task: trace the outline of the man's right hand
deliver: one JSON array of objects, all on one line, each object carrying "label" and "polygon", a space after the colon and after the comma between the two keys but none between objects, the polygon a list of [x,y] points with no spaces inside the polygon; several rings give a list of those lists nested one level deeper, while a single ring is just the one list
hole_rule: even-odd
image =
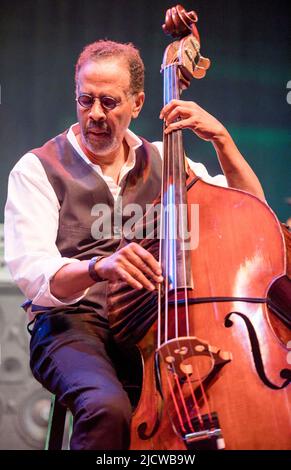
[{"label": "man's right hand", "polygon": [[105,280],[115,281],[120,280],[125,282],[135,289],[140,289],[144,288],[151,291],[155,290],[155,284],[163,282],[162,272],[161,268],[157,260],[146,250],[136,243],[132,242],[109,257],[103,258],[96,263],[95,268],[98,275]]}]

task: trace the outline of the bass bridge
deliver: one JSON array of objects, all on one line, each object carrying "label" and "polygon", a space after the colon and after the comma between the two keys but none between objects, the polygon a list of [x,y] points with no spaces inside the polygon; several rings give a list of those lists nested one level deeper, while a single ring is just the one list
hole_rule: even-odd
[{"label": "bass bridge", "polygon": [[[212,346],[196,337],[179,337],[165,342],[157,351],[157,374],[161,392],[174,432],[182,438],[188,450],[211,449],[221,449],[225,447],[217,413],[210,411],[207,396],[207,389],[223,367],[233,359],[230,352],[220,350],[216,347]],[[167,396],[167,401],[165,404],[165,396]],[[204,411],[202,414],[202,406]]]}]

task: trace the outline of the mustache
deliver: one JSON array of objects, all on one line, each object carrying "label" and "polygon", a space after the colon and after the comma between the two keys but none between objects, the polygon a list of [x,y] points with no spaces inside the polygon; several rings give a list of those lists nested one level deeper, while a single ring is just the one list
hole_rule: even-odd
[{"label": "mustache", "polygon": [[98,122],[93,122],[88,125],[86,129],[87,132],[92,131],[99,132],[103,132],[110,133],[110,129],[108,125],[105,121],[102,121]]}]

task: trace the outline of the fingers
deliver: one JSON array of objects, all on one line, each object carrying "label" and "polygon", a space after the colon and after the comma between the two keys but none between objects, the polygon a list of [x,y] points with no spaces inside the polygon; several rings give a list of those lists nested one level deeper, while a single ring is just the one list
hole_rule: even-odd
[{"label": "fingers", "polygon": [[200,138],[207,141],[212,141],[217,140],[219,136],[225,136],[226,131],[224,127],[217,119],[202,108],[196,103],[191,101],[189,102],[178,100],[173,100],[161,110],[160,117],[164,119],[167,127],[165,129],[165,134],[168,134],[173,131],[180,129],[189,128]]},{"label": "fingers", "polygon": [[[150,277],[150,278],[156,282],[160,282],[163,280],[161,275],[161,271],[159,266],[155,259],[147,251],[145,255],[141,252],[141,254],[137,253],[133,250],[126,252],[125,255],[132,265],[133,265],[137,268],[143,273]],[[143,260],[142,256],[145,256],[147,259]],[[152,257],[154,261],[151,266]],[[147,254],[151,256],[147,258]],[[138,248],[136,252],[139,252]],[[145,260],[148,259],[148,261]]]},{"label": "fingers", "polygon": [[188,119],[180,120],[172,123],[168,125],[165,129],[164,133],[167,134],[168,134],[173,131],[186,128],[190,128],[190,129],[194,130],[193,118],[189,118]]},{"label": "fingers", "polygon": [[[152,282],[159,283],[163,281],[161,274],[161,269],[156,259],[146,250],[139,245],[135,243],[131,243],[126,247],[121,250],[119,255],[125,258],[125,260],[123,260],[123,264],[126,269],[127,273],[141,284],[145,288],[149,290],[154,290],[155,286]],[[149,277],[150,279],[146,278]]]},{"label": "fingers", "polygon": [[167,127],[165,129],[165,135],[175,130],[186,128],[189,128],[195,131],[197,110],[198,106],[194,103],[190,102],[186,102],[178,100],[172,100],[169,104],[164,107],[161,112],[160,117],[164,118]]},{"label": "fingers", "polygon": [[199,107],[196,103],[173,99],[168,104],[164,106],[160,113],[160,119],[165,119],[166,121],[169,120],[169,116],[178,106],[179,108],[179,112],[183,115],[187,114],[188,116],[191,111],[193,112],[194,109],[198,109]]},{"label": "fingers", "polygon": [[117,279],[119,279],[125,282],[135,289],[140,290],[144,287],[151,291],[152,291],[156,288],[149,282],[149,283],[145,285],[137,280],[136,278],[127,271],[126,272],[123,268],[119,268],[117,271]]},{"label": "fingers", "polygon": [[122,280],[124,280],[133,287],[140,290],[140,289],[144,288],[150,291],[154,291],[155,290],[155,286],[140,270],[136,268],[132,265],[128,264],[126,268],[126,270],[122,268],[121,267],[122,275]]},{"label": "fingers", "polygon": [[136,243],[131,243],[127,246],[130,247],[133,251],[133,253],[143,260],[143,261],[152,271],[155,275],[159,276],[163,273],[162,272],[161,268],[158,262],[151,253],[150,253],[142,247]]},{"label": "fingers", "polygon": [[160,113],[160,119],[166,119],[167,116],[170,111],[171,110],[175,107],[179,105],[181,102],[181,100],[177,100],[173,99],[175,100],[171,100],[168,104],[163,107]]},{"label": "fingers", "polygon": [[178,119],[180,120],[184,118],[189,118],[190,114],[191,115],[188,109],[186,111],[182,106],[178,106],[169,111],[165,117],[165,121],[167,126],[171,123],[172,123]]},{"label": "fingers", "polygon": [[136,289],[140,289],[144,288],[151,291],[155,290],[155,284],[163,282],[162,272],[158,262],[149,252],[136,243],[130,243],[130,244],[115,253],[115,254],[103,259],[98,262],[98,269],[101,276],[105,279],[114,281],[117,280],[121,280],[128,283],[132,287]]}]

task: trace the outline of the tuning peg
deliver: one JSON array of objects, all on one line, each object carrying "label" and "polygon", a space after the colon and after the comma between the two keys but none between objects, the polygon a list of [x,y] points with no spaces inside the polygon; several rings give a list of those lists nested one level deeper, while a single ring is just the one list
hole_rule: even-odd
[{"label": "tuning peg", "polygon": [[205,70],[209,69],[209,68],[211,64],[210,60],[209,59],[204,57],[199,54],[199,58],[197,63],[196,61],[196,64],[197,66],[205,69]]},{"label": "tuning peg", "polygon": [[209,59],[204,57],[198,52],[193,64],[193,76],[198,79],[203,78],[204,78],[206,74],[206,70],[210,68],[211,63]]},{"label": "tuning peg", "polygon": [[206,72],[205,68],[197,66],[196,64],[194,67],[193,74],[194,78],[199,79],[204,78],[206,74]]}]

